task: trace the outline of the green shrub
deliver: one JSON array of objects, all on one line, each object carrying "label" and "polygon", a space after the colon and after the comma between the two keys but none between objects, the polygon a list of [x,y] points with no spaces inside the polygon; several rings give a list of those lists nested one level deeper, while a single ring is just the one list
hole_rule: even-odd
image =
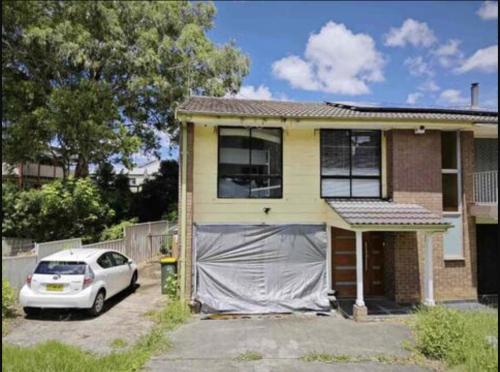
[{"label": "green shrub", "polygon": [[418,314],[419,320],[416,327],[417,333],[417,344],[421,352],[426,356],[432,359],[445,359],[450,355],[455,352],[455,348],[461,347],[460,343],[464,341],[466,329],[463,318],[459,312],[455,310],[448,309],[438,306],[433,308],[424,309]]},{"label": "green shrub", "polygon": [[13,308],[15,303],[15,293],[9,283],[7,279],[2,279],[2,318],[8,316],[13,312]]},{"label": "green shrub", "polygon": [[8,187],[2,191],[2,203],[9,207],[3,212],[2,234],[6,236],[30,238],[38,242],[50,241],[77,237],[81,237],[85,243],[97,241],[101,233],[114,214],[113,210],[103,201],[98,189],[89,178],[76,179],[70,178],[66,180],[57,180],[44,185],[39,189],[33,189],[21,191],[17,190],[13,187]]},{"label": "green shrub", "polygon": [[139,219],[135,218],[131,218],[133,219],[121,221],[120,223],[109,227],[104,230],[101,235],[100,239],[101,241],[112,240],[120,239],[124,237],[124,229],[128,226],[130,226],[137,223]]},{"label": "green shrub", "polygon": [[492,345],[488,344],[487,337],[498,337],[498,320],[496,311],[460,311],[438,306],[433,308],[421,309],[416,316],[415,328],[417,349],[428,358],[442,360],[450,366],[460,366],[469,371],[498,371],[498,356],[497,351]]},{"label": "green shrub", "polygon": [[168,298],[171,300],[176,300],[178,295],[178,286],[177,275],[175,274],[171,274],[167,277],[166,281],[165,286]]}]

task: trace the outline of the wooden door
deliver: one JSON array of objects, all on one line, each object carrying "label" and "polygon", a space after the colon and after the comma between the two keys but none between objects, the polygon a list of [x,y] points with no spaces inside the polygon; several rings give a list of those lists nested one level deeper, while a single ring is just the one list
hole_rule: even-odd
[{"label": "wooden door", "polygon": [[[332,284],[338,298],[351,298],[356,297],[356,244],[354,232],[337,228],[332,228],[331,233],[332,265]],[[384,276],[383,265],[384,257],[383,253],[384,243],[384,236],[382,232],[367,232],[363,234],[363,248],[364,292],[365,296],[380,296],[384,295]]]},{"label": "wooden door", "polygon": [[364,274],[364,291],[366,296],[384,296],[384,273],[383,269],[384,263],[384,237],[383,232],[368,232],[363,234],[363,240],[364,244],[363,255],[364,260],[363,264]]},{"label": "wooden door", "polygon": [[332,250],[332,283],[333,287],[336,291],[336,298],[356,297],[356,265],[355,242],[355,236],[354,232],[337,228],[332,228],[331,234]]}]

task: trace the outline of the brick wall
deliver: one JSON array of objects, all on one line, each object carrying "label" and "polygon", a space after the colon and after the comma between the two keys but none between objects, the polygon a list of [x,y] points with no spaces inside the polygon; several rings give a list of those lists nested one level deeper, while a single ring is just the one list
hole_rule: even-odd
[{"label": "brick wall", "polygon": [[[388,133],[388,188],[394,201],[420,204],[435,213],[442,214],[441,142],[440,131],[427,131],[422,135],[416,135],[412,130],[393,130]],[[461,147],[464,211],[464,242],[463,240],[465,260],[459,261],[443,261],[443,241],[442,234],[435,234],[433,241],[435,251],[433,256],[435,295],[436,301],[472,299],[476,298],[475,268],[476,266],[475,227],[474,221],[469,212],[470,204],[472,200],[472,174],[474,167],[474,149],[472,132],[462,132],[461,137]],[[394,298],[399,302],[419,302],[423,297],[423,254],[425,246],[425,232],[387,233],[389,249],[394,249]]]}]

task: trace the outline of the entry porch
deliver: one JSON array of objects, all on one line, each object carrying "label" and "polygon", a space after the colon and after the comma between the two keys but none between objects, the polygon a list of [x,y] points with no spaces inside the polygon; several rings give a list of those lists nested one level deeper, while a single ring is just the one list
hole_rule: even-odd
[{"label": "entry porch", "polygon": [[[443,221],[440,217],[419,205],[413,204],[404,204],[385,201],[359,200],[339,201],[329,200],[330,216],[327,228],[329,245],[327,255],[329,287],[334,298],[345,307],[352,303],[352,316],[359,321],[368,315],[382,309],[380,300],[385,300],[394,309],[401,306],[394,302],[406,302],[399,299],[396,288],[404,290],[412,289],[418,294],[413,294],[412,303],[417,301],[429,306],[434,306],[433,239],[435,233],[444,231],[451,226]],[[420,270],[416,233],[424,235],[423,265]],[[398,249],[413,253],[414,260],[396,260]],[[372,307],[369,312],[367,305],[367,298]],[[420,286],[422,286],[422,295],[420,295]]]}]

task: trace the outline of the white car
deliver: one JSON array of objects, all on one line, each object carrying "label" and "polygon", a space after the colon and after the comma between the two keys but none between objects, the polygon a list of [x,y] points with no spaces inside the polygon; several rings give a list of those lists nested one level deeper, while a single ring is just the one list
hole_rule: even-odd
[{"label": "white car", "polygon": [[134,289],[138,276],[137,266],[134,261],[116,251],[101,249],[71,249],[58,252],[42,259],[37,265],[32,274],[28,276],[26,283],[20,291],[20,302],[26,314],[31,315],[36,313],[42,308],[86,308],[95,317],[103,311],[105,301],[125,289]]}]

